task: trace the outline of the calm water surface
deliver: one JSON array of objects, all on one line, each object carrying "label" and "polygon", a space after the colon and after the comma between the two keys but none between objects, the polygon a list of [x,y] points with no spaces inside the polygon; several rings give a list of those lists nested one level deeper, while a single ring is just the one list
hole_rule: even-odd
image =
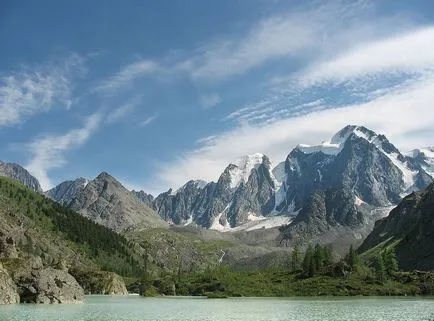
[{"label": "calm water surface", "polygon": [[143,298],[136,296],[119,297],[113,296],[86,296],[86,304],[72,305],[20,305],[0,306],[0,320],[16,321],[21,320],[30,321],[51,320],[49,321],[72,320],[94,321],[123,320],[133,321],[144,320],[184,320],[205,321],[228,320],[268,321],[277,320],[312,321],[372,321],[434,321],[434,298],[347,298],[343,299],[323,298],[316,299],[308,298],[277,299],[251,298],[212,299],[198,298]]}]

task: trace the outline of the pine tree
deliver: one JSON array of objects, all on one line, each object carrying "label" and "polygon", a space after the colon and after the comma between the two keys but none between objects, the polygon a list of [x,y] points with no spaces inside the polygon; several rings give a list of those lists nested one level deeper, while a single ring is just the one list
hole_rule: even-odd
[{"label": "pine tree", "polygon": [[384,282],[386,278],[386,272],[384,263],[382,255],[376,255],[374,259],[374,264],[375,276],[378,282]]},{"label": "pine tree", "polygon": [[314,250],[313,259],[314,263],[314,267],[315,271],[317,271],[321,269],[323,264],[323,251],[322,247],[318,244],[316,244]]},{"label": "pine tree", "polygon": [[304,274],[310,277],[314,275],[315,271],[315,263],[313,259],[313,249],[311,245],[309,245],[305,253],[304,259],[303,262],[303,270]]},{"label": "pine tree", "polygon": [[394,249],[390,248],[389,248],[382,252],[382,257],[384,264],[385,270],[388,275],[392,275],[392,273],[398,271],[398,263],[396,257],[396,255]]},{"label": "pine tree", "polygon": [[293,272],[298,270],[300,265],[300,253],[298,247],[294,247],[292,251],[291,264],[292,270]]},{"label": "pine tree", "polygon": [[347,256],[347,262],[353,270],[356,266],[360,265],[359,264],[359,258],[352,245],[351,244],[348,255]]}]

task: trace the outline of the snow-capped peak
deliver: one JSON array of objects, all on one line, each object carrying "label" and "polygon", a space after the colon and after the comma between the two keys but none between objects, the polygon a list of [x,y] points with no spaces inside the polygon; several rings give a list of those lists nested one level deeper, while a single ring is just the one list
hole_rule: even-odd
[{"label": "snow-capped peak", "polygon": [[256,154],[248,155],[244,156],[231,163],[231,169],[229,170],[230,180],[230,188],[235,188],[241,184],[247,182],[248,179],[252,170],[259,167],[263,163],[264,155],[260,153],[254,153]]},{"label": "snow-capped peak", "polygon": [[372,131],[362,126],[348,125],[337,133],[328,141],[323,141],[321,144],[313,146],[304,144],[299,144],[296,148],[306,154],[321,152],[328,155],[336,155],[340,153],[345,143],[352,133],[370,142],[371,142],[378,136]]},{"label": "snow-capped peak", "polygon": [[424,169],[427,174],[434,178],[434,147],[424,147],[426,148],[415,149],[405,153],[405,155],[412,158]]},{"label": "snow-capped peak", "polygon": [[198,188],[201,189],[202,189],[208,184],[206,181],[202,180],[192,180],[190,181],[189,181],[185,184],[176,190],[173,190],[171,189],[170,195],[174,196],[185,189],[189,186],[193,185]]}]

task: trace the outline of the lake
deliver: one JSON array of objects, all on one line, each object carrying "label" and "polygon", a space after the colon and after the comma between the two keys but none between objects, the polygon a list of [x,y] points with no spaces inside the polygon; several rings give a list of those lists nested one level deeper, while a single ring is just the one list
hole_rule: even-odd
[{"label": "lake", "polygon": [[52,321],[69,320],[98,321],[119,320],[131,321],[144,320],[182,320],[205,321],[228,320],[269,321],[274,320],[317,321],[372,321],[434,321],[434,298],[402,298],[299,298],[287,298],[283,299],[269,298],[243,298],[217,299],[173,297],[157,298],[145,298],[137,296],[87,296],[85,304],[71,305],[34,305],[26,304],[18,305],[0,306],[0,321],[35,321],[48,320]]}]

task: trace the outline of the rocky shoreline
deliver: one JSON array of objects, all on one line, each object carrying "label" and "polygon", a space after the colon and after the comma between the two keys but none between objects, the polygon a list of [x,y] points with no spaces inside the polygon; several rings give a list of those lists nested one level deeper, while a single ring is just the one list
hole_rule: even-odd
[{"label": "rocky shoreline", "polygon": [[74,270],[74,277],[69,271],[68,267],[64,264],[59,263],[55,267],[51,266],[44,266],[41,257],[17,251],[12,237],[4,237],[0,239],[0,304],[32,303],[43,304],[50,304],[65,303],[69,304],[84,303],[84,294],[100,294],[123,295],[128,294],[124,281],[120,276],[112,272],[98,271],[78,271]]}]

